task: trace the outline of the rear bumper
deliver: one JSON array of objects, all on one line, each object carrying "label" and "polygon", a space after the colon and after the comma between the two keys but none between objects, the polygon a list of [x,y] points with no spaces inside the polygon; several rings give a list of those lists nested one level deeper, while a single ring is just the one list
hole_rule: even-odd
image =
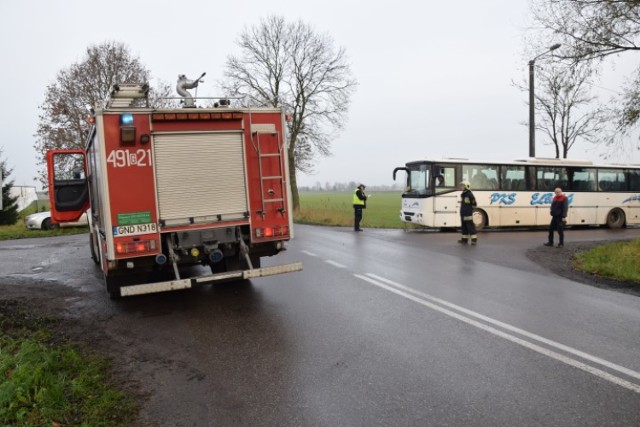
[{"label": "rear bumper", "polygon": [[129,296],[163,292],[191,288],[196,286],[214,283],[219,281],[240,280],[262,277],[299,271],[303,270],[303,266],[301,262],[288,264],[247,270],[243,270],[200,276],[177,280],[128,286],[121,287],[120,292],[121,296]]}]

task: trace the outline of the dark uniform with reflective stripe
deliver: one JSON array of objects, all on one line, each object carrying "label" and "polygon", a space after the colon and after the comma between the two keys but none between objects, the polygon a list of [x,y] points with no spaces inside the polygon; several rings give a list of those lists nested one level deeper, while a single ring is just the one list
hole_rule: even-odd
[{"label": "dark uniform with reflective stripe", "polygon": [[464,188],[461,194],[461,199],[460,214],[461,218],[462,234],[461,239],[457,242],[465,244],[471,239],[471,244],[474,245],[477,243],[477,236],[474,223],[473,222],[473,211],[477,204],[474,194],[471,192],[469,184],[466,182],[460,183]]}]

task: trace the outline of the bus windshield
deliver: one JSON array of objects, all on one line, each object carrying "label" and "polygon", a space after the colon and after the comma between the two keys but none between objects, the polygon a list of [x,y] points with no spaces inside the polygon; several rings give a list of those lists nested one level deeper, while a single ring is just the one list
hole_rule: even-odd
[{"label": "bus windshield", "polygon": [[407,183],[404,194],[410,195],[415,197],[424,196],[431,194],[430,177],[431,176],[430,169],[430,165],[426,163],[422,163],[418,164],[411,164],[407,165]]}]

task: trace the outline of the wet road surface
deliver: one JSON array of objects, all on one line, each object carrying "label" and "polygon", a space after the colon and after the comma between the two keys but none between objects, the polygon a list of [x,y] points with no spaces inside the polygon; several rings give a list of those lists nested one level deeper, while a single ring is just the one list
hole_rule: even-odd
[{"label": "wet road surface", "polygon": [[[481,233],[478,247],[460,247],[455,233],[404,232],[400,230],[367,230],[358,234],[344,228],[298,226],[288,251],[264,264],[304,261],[304,272],[170,293],[111,301],[102,287],[101,275],[89,258],[86,235],[0,242],[2,289],[66,288],[65,296],[55,300],[64,315],[77,320],[85,329],[97,328],[105,341],[95,344],[102,350],[108,349],[115,362],[147,393],[142,416],[144,425],[173,426],[235,426],[239,425],[352,426],[442,425],[465,426],[561,425],[566,426],[637,425],[640,414],[640,298],[584,285],[559,277],[526,258],[526,249],[544,243],[546,231]],[[640,237],[640,229],[620,230],[567,230],[567,241],[611,240]]]}]

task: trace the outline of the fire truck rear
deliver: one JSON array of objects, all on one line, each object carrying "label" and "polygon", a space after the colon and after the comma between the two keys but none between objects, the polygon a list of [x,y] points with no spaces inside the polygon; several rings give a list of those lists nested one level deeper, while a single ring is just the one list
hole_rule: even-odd
[{"label": "fire truck rear", "polygon": [[[132,295],[183,289],[219,281],[240,280],[302,270],[302,263],[261,267],[261,258],[278,254],[293,236],[293,228],[284,115],[282,109],[264,108],[255,109],[231,107],[226,99],[209,108],[196,108],[191,99],[187,99],[183,108],[155,109],[149,106],[147,85],[116,85],[104,108],[96,109],[92,117],[94,123],[84,150],[52,150],[47,153],[49,189],[52,217],[55,222],[73,221],[88,209],[90,221],[90,249],[92,258],[102,269],[107,290],[113,298]],[[211,272],[203,272],[197,265],[210,267]]]}]

